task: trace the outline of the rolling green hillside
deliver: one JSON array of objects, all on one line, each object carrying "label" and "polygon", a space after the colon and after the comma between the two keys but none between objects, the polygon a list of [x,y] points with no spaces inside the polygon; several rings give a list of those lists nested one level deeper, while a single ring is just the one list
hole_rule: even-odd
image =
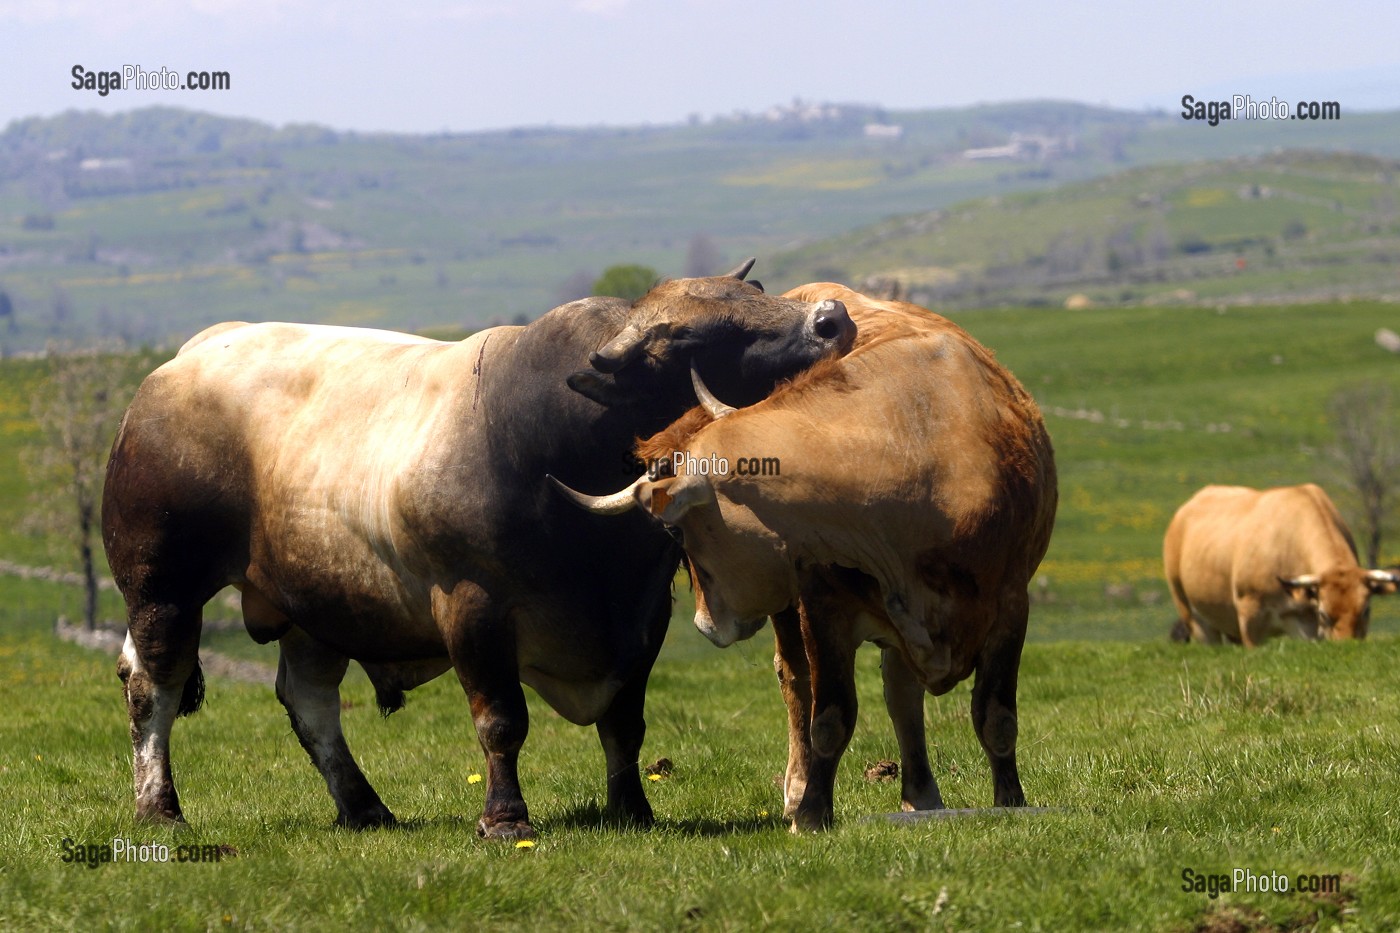
[{"label": "rolling green hillside", "polygon": [[1313,300],[1364,295],[1400,297],[1400,162],[1363,155],[1292,150],[1261,156],[1140,168],[1052,190],[981,198],[947,209],[908,214],[773,257],[775,276],[787,280],[835,279],[897,286],[916,301],[938,307],[1036,303],[1179,304]]},{"label": "rolling green hillside", "polygon": [[[54,335],[88,338],[101,334],[177,344],[194,331],[217,320],[295,319],[398,327],[467,326],[533,316],[578,293],[608,264],[641,261],[668,275],[718,271],[748,254],[761,256],[758,276],[773,278],[768,256],[898,215],[944,208],[961,201],[1051,189],[1133,166],[1303,146],[1400,156],[1400,114],[1349,114],[1332,124],[1255,124],[1210,128],[1167,114],[1143,114],[1045,102],[940,111],[898,112],[869,107],[788,108],[692,125],[614,129],[534,129],[463,135],[409,136],[352,134],[305,126],[282,128],[158,107],[110,117],[90,113],[15,122],[0,134],[0,285],[14,311],[0,320],[0,347],[32,350]],[[1297,213],[1311,232],[1321,228],[1316,205],[1270,202],[1281,215],[1235,236],[1273,236]],[[974,257],[983,264],[1020,263],[1027,248],[1014,244]],[[965,153],[1014,142],[1015,157],[970,160]],[[792,259],[772,284],[797,284],[803,260]],[[864,271],[865,266],[843,257],[806,266]],[[869,125],[898,128],[898,137],[866,135]],[[940,266],[945,260],[918,255],[902,265]],[[1145,208],[1119,225],[1161,213]]]}]

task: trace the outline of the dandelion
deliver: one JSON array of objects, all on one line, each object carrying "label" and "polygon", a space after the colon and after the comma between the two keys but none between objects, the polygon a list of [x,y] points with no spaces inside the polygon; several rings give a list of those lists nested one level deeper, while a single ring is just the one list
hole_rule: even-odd
[{"label": "dandelion", "polygon": [[472,773],[467,778],[467,782],[470,786],[481,782],[483,778],[479,773]]},{"label": "dandelion", "polygon": [[770,816],[769,811],[765,810],[760,810],[758,815],[760,819],[766,819]]},{"label": "dandelion", "polygon": [[534,841],[526,839],[522,839],[515,843],[515,848],[525,850],[531,849],[536,846]]},{"label": "dandelion", "polygon": [[648,780],[654,782],[658,782],[663,779],[663,775],[659,774],[648,774],[647,777]]}]

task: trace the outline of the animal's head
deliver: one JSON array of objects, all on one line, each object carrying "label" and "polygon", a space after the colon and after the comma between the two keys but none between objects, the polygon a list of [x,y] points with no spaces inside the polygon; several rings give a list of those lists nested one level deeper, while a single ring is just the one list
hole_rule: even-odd
[{"label": "animal's head", "polygon": [[695,594],[697,628],[721,648],[756,634],[769,616],[790,606],[796,597],[796,574],[786,557],[782,539],[760,521],[748,507],[721,493],[717,487],[722,478],[718,464],[729,459],[712,444],[712,433],[703,429],[714,420],[735,414],[736,410],[716,401],[694,371],[693,384],[705,408],[692,411],[671,428],[639,446],[639,453],[646,461],[672,465],[674,475],[640,476],[631,485],[610,495],[592,496],[577,492],[550,476],[549,481],[575,504],[598,515],[618,515],[640,508],[680,534]]},{"label": "animal's head", "polygon": [[606,406],[657,398],[689,398],[688,373],[693,364],[705,372],[721,393],[741,404],[751,404],[766,396],[778,381],[793,376],[824,357],[846,353],[855,342],[856,328],[841,300],[807,302],[767,295],[758,284],[743,281],[754,261],[750,259],[726,276],[664,281],[629,307],[620,324],[589,357],[590,369],[577,371],[568,378],[569,387]]},{"label": "animal's head", "polygon": [[1370,570],[1353,567],[1335,567],[1322,573],[1278,578],[1286,594],[1302,610],[1301,621],[1305,636],[1340,640],[1365,638],[1369,625],[1371,596],[1395,593],[1400,586],[1400,575],[1392,571]]}]

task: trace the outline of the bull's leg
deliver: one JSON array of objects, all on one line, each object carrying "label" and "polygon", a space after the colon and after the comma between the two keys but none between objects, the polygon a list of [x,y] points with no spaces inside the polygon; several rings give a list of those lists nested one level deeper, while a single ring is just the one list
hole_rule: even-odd
[{"label": "bull's leg", "polygon": [[474,725],[486,759],[487,775],[486,799],[477,830],[482,837],[496,839],[527,839],[535,835],[519,783],[518,756],[528,732],[528,711],[520,681],[514,629],[495,611],[483,589],[463,580],[449,593],[435,593],[433,607],[439,629],[443,632],[451,660],[470,703]]},{"label": "bull's leg", "polygon": [[1245,647],[1251,648],[1263,643],[1269,636],[1270,619],[1257,598],[1246,596],[1236,596],[1235,603],[1240,640]]},{"label": "bull's leg", "polygon": [[803,644],[800,618],[796,608],[788,608],[772,617],[775,639],[774,666],[788,714],[788,759],[783,782],[784,805],[783,814],[785,819],[793,819],[806,790],[811,756],[810,728],[812,709],[811,677],[805,648]]},{"label": "bull's leg", "polygon": [[1212,626],[1208,625],[1193,615],[1190,619],[1188,629],[1192,640],[1198,643],[1217,645],[1221,644],[1224,638],[1221,632]]},{"label": "bull's leg", "polygon": [[972,717],[974,728],[987,756],[992,773],[995,805],[1007,807],[1026,806],[1026,801],[1019,779],[1016,760],[1016,745],[1018,733],[1016,692],[1019,665],[1029,607],[1028,600],[1022,591],[1003,596],[993,631],[999,634],[985,644],[977,659],[975,680],[972,692]]},{"label": "bull's leg", "polygon": [[651,665],[647,664],[645,669],[625,683],[597,724],[597,730],[605,755],[607,774],[607,814],[611,819],[640,827],[650,827],[653,823],[653,813],[644,791],[639,771],[639,759],[646,729],[644,714],[645,691]]},{"label": "bull's leg", "polygon": [[904,811],[942,809],[944,805],[929,762],[924,719],[924,688],[897,649],[882,647],[881,662],[884,701],[893,727],[900,752],[901,764],[902,807]]},{"label": "bull's leg", "polygon": [[839,762],[852,736],[857,716],[857,702],[854,674],[856,644],[850,624],[837,609],[830,585],[819,570],[807,575],[802,587],[799,617],[811,675],[812,693],[812,713],[810,725],[811,759],[805,791],[793,819],[793,832],[828,828],[833,820],[834,783]]},{"label": "bull's leg", "polygon": [[360,829],[392,824],[396,821],[365,777],[348,748],[341,726],[340,684],[348,668],[348,659],[294,626],[279,640],[280,656],[276,684],[277,696],[287,710],[294,732],[325,781],[338,810],[337,825]]},{"label": "bull's leg", "polygon": [[136,820],[151,822],[184,822],[171,771],[169,741],[175,718],[197,711],[203,697],[203,679],[197,658],[201,621],[200,605],[144,604],[132,601],[129,611],[129,631],[117,666],[128,710],[133,751],[133,768]]}]

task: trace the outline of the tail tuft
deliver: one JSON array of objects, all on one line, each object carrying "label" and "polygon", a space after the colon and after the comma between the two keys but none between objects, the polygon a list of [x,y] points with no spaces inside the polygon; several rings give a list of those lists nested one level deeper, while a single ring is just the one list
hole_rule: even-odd
[{"label": "tail tuft", "polygon": [[202,668],[197,659],[195,667],[185,683],[176,716],[186,716],[197,712],[203,704],[205,689],[205,682]]}]

